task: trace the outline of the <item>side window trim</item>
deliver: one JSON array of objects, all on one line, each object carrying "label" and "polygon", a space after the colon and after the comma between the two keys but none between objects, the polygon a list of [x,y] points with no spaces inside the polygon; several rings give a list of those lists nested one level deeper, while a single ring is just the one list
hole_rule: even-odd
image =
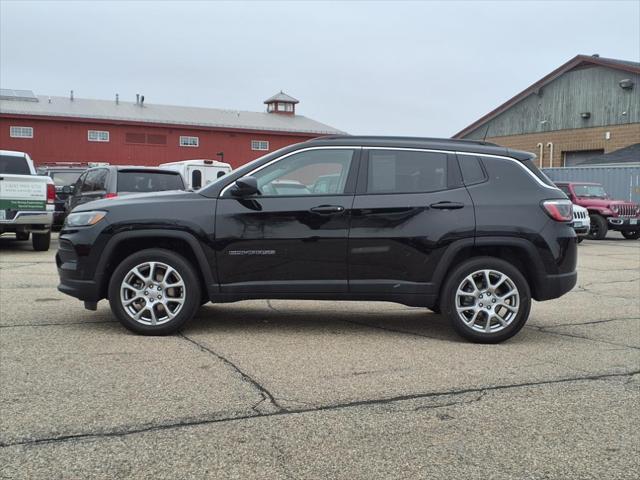
[{"label": "side window trim", "polygon": [[[307,151],[324,150],[353,150],[353,155],[343,193],[339,194],[333,194],[333,196],[350,196],[354,195],[354,191],[348,192],[354,189],[355,177],[352,180],[352,174],[357,175],[360,162],[361,154],[363,147],[351,145],[337,145],[335,146],[321,146],[298,149],[285,154],[257,167],[239,178],[243,178],[248,176],[252,176],[259,171],[280,161],[290,156]],[[236,181],[232,181],[224,187],[218,196],[220,198],[233,198],[229,191],[233,186]],[[282,198],[291,197],[296,198],[301,197],[298,195],[281,195],[273,198]],[[305,198],[324,196],[328,196],[325,194],[320,194],[316,195],[305,195]],[[262,196],[259,198],[272,198],[269,196]]]}]

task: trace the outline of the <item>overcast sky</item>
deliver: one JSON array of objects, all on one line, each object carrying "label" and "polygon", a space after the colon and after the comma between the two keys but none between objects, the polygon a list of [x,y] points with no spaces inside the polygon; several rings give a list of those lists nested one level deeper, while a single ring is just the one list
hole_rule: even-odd
[{"label": "overcast sky", "polygon": [[282,89],[300,100],[298,113],[354,134],[387,134],[449,137],[574,56],[597,53],[604,57],[640,61],[640,1],[572,2],[280,2],[121,2],[40,2],[0,0],[0,84],[3,88],[30,89],[42,95],[67,95],[71,88],[77,97],[111,99],[118,91],[122,100],[133,100],[137,91],[145,95],[145,102],[261,111],[263,100]]}]

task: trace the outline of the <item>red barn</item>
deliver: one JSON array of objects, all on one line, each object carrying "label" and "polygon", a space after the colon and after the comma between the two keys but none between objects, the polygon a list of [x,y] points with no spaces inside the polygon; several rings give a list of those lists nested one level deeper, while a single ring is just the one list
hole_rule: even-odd
[{"label": "red barn", "polygon": [[74,98],[72,91],[69,97],[35,96],[32,91],[2,89],[0,93],[0,149],[27,152],[37,164],[56,162],[107,162],[111,164],[140,165],[156,165],[167,162],[191,159],[222,159],[234,168],[267,153],[288,145],[320,136],[344,133],[334,128],[295,113],[297,99],[281,92],[266,100],[266,112],[256,112],[162,105],[145,102],[144,97],[137,96],[136,102],[121,101],[116,94],[114,101]]}]

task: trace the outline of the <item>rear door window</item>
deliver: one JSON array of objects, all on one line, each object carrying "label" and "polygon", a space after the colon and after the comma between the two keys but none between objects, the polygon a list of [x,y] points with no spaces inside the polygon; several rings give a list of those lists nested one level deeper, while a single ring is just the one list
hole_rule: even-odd
[{"label": "rear door window", "polygon": [[146,171],[130,171],[126,170],[118,172],[117,183],[117,189],[119,193],[138,193],[173,190],[180,190],[184,189],[184,185],[181,175],[177,173]]},{"label": "rear door window", "polygon": [[391,150],[370,150],[369,155],[366,192],[370,194],[403,193],[422,193],[443,190],[447,188],[447,155],[442,153],[415,151]]}]

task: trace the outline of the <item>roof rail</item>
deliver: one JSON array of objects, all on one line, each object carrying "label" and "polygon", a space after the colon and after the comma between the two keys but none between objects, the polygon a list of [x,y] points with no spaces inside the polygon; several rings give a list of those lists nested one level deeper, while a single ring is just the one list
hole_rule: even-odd
[{"label": "roof rail", "polygon": [[387,136],[365,135],[327,135],[329,136],[324,136],[313,139],[314,140],[327,140],[338,139],[361,140],[388,140],[411,141],[439,142],[444,143],[454,143],[471,144],[487,146],[500,146],[494,143],[478,140],[463,139],[447,138],[427,137],[403,136]]}]

